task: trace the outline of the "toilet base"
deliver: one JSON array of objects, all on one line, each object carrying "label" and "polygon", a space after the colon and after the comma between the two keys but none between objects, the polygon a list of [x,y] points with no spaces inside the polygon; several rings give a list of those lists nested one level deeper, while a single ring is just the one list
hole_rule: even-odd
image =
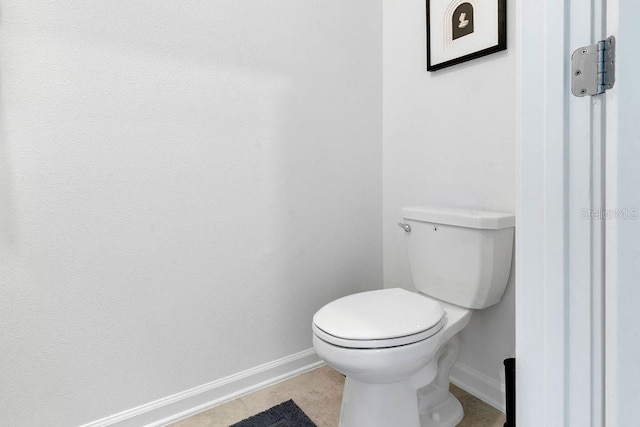
[{"label": "toilet base", "polygon": [[437,407],[432,407],[429,412],[420,412],[420,427],[453,427],[458,425],[462,420],[464,416],[464,412],[461,404],[450,392]]},{"label": "toilet base", "polygon": [[443,346],[438,351],[436,355],[438,370],[437,376],[432,383],[418,391],[418,396],[421,427],[454,427],[464,418],[464,412],[461,404],[449,391],[449,380],[450,372],[457,358],[459,345],[459,337],[456,335]]},{"label": "toilet base", "polygon": [[339,427],[386,427],[391,426],[414,427],[455,427],[464,417],[462,405],[449,391],[449,376],[451,369],[457,358],[459,343],[459,336],[454,336],[448,342],[438,349],[432,360],[417,373],[401,381],[390,383],[373,383],[360,381],[348,375],[345,382]]},{"label": "toilet base", "polygon": [[449,391],[449,376],[451,369],[457,358],[459,343],[459,336],[455,336],[438,349],[431,362],[414,375],[401,381],[392,383],[375,383],[363,382],[347,376],[345,383],[339,427],[386,427],[391,426],[414,427],[455,427],[464,417],[462,405]]},{"label": "toilet base", "polygon": [[386,427],[391,426],[414,427],[423,427],[420,418],[417,389],[430,383],[436,377],[436,367],[434,363],[430,363],[417,374],[402,381],[391,383],[365,383],[349,377],[346,378],[343,396],[339,427]]}]

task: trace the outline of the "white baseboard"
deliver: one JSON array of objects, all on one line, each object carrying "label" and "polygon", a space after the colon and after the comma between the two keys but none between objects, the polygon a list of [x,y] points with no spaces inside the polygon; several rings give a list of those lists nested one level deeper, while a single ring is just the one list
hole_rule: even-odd
[{"label": "white baseboard", "polygon": [[503,412],[506,412],[505,393],[505,385],[464,364],[456,363],[451,371],[450,378],[451,383],[452,383],[485,402]]},{"label": "white baseboard", "polygon": [[119,427],[140,426],[150,426],[157,427],[164,426],[255,391],[324,365],[312,348],[238,373],[161,399],[86,424],[80,427],[98,427],[115,426]]}]

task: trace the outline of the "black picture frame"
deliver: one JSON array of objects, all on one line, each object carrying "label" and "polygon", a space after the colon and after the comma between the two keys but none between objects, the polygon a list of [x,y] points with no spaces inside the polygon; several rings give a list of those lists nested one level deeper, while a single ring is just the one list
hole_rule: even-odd
[{"label": "black picture frame", "polygon": [[[426,0],[427,4],[427,71],[435,71],[507,49],[507,0]],[[467,49],[474,49],[473,45],[478,44],[478,49],[458,56],[451,52],[452,58],[447,57],[447,49],[441,45],[446,44],[452,45],[464,43],[473,38],[468,35],[475,37],[474,44],[470,44]],[[481,7],[491,8],[492,12],[497,10],[497,18],[489,25],[480,20],[474,20],[474,16],[482,15],[486,16],[487,10],[478,12]],[[484,34],[491,35],[492,40],[496,40],[495,36],[497,33],[497,43],[486,46],[476,36],[474,28],[480,30]],[[441,23],[451,19],[452,24],[451,31],[444,25],[440,24],[440,31],[436,30],[436,18]],[[459,20],[459,26],[463,29],[458,29],[454,24],[455,19]],[[444,5],[447,5],[447,12],[441,13]],[[439,60],[435,58],[436,49],[438,49]],[[437,10],[439,16],[434,16]],[[449,13],[449,9],[454,11]],[[436,47],[435,43],[439,43]]]}]

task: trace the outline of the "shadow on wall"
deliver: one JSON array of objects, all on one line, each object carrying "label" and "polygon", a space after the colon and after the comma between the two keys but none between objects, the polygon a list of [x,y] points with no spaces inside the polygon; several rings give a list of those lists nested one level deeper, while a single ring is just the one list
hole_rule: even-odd
[{"label": "shadow on wall", "polygon": [[[3,107],[3,96],[0,96],[0,248],[5,247],[10,247],[16,244],[16,219],[15,206],[13,201],[14,195],[12,169],[10,162],[7,133],[5,123],[5,110]],[[0,88],[3,88],[3,81],[0,79]],[[5,91],[0,89],[0,94],[4,95]]]}]

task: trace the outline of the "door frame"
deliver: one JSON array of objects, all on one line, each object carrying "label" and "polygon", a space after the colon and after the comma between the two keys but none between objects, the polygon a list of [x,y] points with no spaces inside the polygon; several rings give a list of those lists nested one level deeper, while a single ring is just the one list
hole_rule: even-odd
[{"label": "door frame", "polygon": [[604,421],[604,294],[605,226],[603,218],[596,214],[604,210],[604,127],[606,95],[578,98],[570,94],[570,56],[574,50],[604,37],[604,0],[587,3],[577,0],[517,0],[518,102],[519,107],[518,142],[518,184],[516,232],[516,330],[517,426],[602,426]]},{"label": "door frame", "polygon": [[637,324],[637,309],[640,299],[640,195],[637,185],[640,180],[640,146],[637,135],[637,119],[640,114],[640,85],[636,71],[640,61],[637,54],[637,46],[640,41],[640,32],[637,28],[636,19],[640,12],[640,4],[634,0],[607,0],[607,30],[617,38],[616,61],[616,84],[607,96],[606,127],[607,148],[606,201],[610,211],[615,212],[611,220],[606,221],[606,289],[605,293],[606,311],[605,406],[606,426],[624,426],[637,424],[638,397],[640,393],[640,333]]}]

